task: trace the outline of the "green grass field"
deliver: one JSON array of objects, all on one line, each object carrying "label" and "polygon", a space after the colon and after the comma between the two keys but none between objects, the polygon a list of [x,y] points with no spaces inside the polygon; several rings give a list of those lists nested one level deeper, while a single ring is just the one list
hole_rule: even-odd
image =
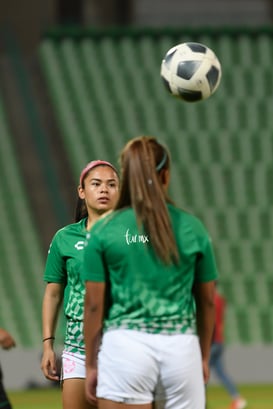
[{"label": "green grass field", "polygon": [[[9,391],[9,396],[13,405],[13,409],[61,409],[61,397],[60,390],[54,388],[50,389],[38,389],[23,391]],[[250,385],[248,386],[243,386],[239,387],[241,393],[247,400],[249,404],[248,409],[273,409],[273,385]],[[225,391],[222,387],[214,386],[209,386],[207,393],[208,409],[228,409],[230,401]]]}]

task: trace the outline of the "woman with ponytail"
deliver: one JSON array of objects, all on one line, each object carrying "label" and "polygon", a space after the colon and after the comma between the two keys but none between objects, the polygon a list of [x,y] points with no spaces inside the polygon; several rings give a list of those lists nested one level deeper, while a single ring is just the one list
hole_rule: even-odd
[{"label": "woman with ponytail", "polygon": [[210,345],[214,326],[214,285],[218,275],[210,239],[207,231],[200,220],[175,206],[167,194],[170,178],[170,155],[167,149],[153,137],[142,136],[131,140],[125,146],[120,156],[121,174],[120,194],[114,212],[94,225],[84,252],[83,278],[85,282],[84,333],[86,349],[86,396],[89,402],[98,405],[100,409],[150,409],[154,408],[175,409],[205,409],[205,385],[208,381]]}]

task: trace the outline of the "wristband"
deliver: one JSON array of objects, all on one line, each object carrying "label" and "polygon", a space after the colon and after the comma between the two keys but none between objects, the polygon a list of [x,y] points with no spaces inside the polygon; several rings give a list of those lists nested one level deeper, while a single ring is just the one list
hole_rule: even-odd
[{"label": "wristband", "polygon": [[51,337],[47,337],[42,340],[42,342],[44,342],[48,340],[55,340],[55,337],[53,336],[49,336]]}]

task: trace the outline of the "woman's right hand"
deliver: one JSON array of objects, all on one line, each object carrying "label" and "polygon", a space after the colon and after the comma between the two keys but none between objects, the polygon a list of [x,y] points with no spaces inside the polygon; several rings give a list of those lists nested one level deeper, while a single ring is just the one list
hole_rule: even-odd
[{"label": "woman's right hand", "polygon": [[88,402],[95,406],[97,406],[96,390],[97,384],[97,370],[96,368],[92,368],[86,367],[86,373],[85,392],[86,398]]},{"label": "woman's right hand", "polygon": [[55,381],[59,381],[60,377],[58,373],[57,366],[56,356],[54,350],[52,349],[46,349],[43,353],[42,359],[41,362],[41,369],[45,377],[50,380]]}]

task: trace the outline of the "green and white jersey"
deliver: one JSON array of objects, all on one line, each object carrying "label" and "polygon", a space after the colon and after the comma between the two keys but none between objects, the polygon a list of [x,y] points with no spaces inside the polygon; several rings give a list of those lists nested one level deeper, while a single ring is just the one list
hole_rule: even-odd
[{"label": "green and white jersey", "polygon": [[168,205],[170,215],[178,247],[180,258],[180,265],[166,265],[160,261],[149,244],[149,237],[138,230],[134,211],[130,208],[115,212],[96,223],[87,237],[86,248],[84,252],[83,275],[83,281],[106,282],[110,287],[111,299],[107,299],[108,307],[104,323],[104,330],[120,328],[131,329],[153,333],[171,334],[180,333],[196,334],[195,303],[192,293],[193,282],[207,282],[216,279],[218,275],[210,238],[203,224],[194,216],[172,205]]},{"label": "green and white jersey", "polygon": [[83,328],[83,318],[84,294],[85,288],[84,283],[81,279],[81,272],[83,260],[84,246],[86,238],[86,218],[76,223],[68,225],[58,231],[54,236],[49,249],[44,274],[44,281],[52,283],[64,284],[64,312],[67,319],[65,342],[65,349],[71,352],[80,352],[84,353]]}]

